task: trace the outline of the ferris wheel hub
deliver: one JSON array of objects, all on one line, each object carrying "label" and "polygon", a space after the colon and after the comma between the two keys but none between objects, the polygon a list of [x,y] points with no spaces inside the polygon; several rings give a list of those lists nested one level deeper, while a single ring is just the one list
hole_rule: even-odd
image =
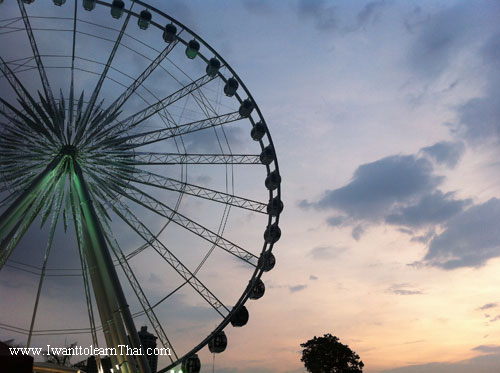
[{"label": "ferris wheel hub", "polygon": [[75,157],[77,153],[77,150],[76,146],[72,145],[64,145],[61,147],[60,154],[65,155],[72,156],[70,157]]}]

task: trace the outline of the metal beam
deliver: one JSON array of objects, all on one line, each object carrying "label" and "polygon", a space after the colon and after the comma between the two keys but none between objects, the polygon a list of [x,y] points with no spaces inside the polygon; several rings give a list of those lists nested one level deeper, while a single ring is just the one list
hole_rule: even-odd
[{"label": "metal beam", "polygon": [[129,98],[135,91],[167,56],[174,48],[178,44],[178,39],[168,45],[151,63],[135,80],[105,111],[104,118],[99,122],[102,123],[97,126],[97,130],[99,131],[105,127],[101,124],[106,122],[107,118],[114,115],[119,111],[122,106]]},{"label": "metal beam", "polygon": [[25,26],[26,31],[30,42],[35,60],[37,64],[44,92],[51,106],[56,114],[57,116],[56,104],[50,86],[40,55],[29,20],[29,18],[27,14],[22,0],[18,0],[18,3]]},{"label": "metal beam", "polygon": [[[74,189],[79,200],[85,246],[84,251],[89,268],[93,287],[97,302],[102,324],[104,328],[107,345],[118,349],[118,345],[128,345],[127,332],[133,349],[141,348],[140,340],[114,266],[106,241],[103,230],[93,205],[93,201],[80,166],[74,158],[72,162],[73,171],[71,176]],[[117,354],[116,358],[124,373],[134,373],[135,361],[131,355],[123,355]],[[145,355],[137,355],[137,362],[141,373],[151,373]]]},{"label": "metal beam", "polygon": [[117,146],[123,150],[129,150],[161,141],[171,138],[206,129],[208,128],[221,126],[225,124],[237,121],[245,118],[240,115],[238,111],[220,115],[216,117],[208,118],[179,125],[175,127],[159,129],[124,137],[112,138],[104,141],[100,144],[103,148],[108,147]]},{"label": "metal beam", "polygon": [[58,155],[31,183],[25,190],[9,207],[0,217],[0,238],[4,237],[19,221],[23,215],[28,209],[36,198],[40,190],[44,188],[53,178],[55,176],[56,170],[60,164],[63,157],[62,155]]}]

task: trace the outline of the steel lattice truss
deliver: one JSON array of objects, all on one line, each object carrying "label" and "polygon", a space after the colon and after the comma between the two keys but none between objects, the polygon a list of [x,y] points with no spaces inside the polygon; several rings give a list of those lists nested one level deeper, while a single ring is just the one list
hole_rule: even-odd
[{"label": "steel lattice truss", "polygon": [[[273,144],[265,120],[247,88],[234,71],[215,50],[188,28],[161,11],[141,1],[54,0],[50,2],[20,0],[1,4],[5,9],[0,20],[0,39],[5,46],[19,43],[24,49],[24,57],[3,51],[0,57],[0,212],[0,269],[24,271],[38,279],[33,311],[28,326],[22,327],[0,321],[0,329],[27,336],[28,348],[36,336],[89,334],[93,344],[98,347],[101,331],[108,347],[123,343],[140,344],[133,319],[144,315],[154,330],[160,345],[173,351],[160,371],[164,372],[179,364],[193,364],[194,354],[220,334],[229,322],[237,326],[245,324],[246,300],[259,298],[260,275],[274,266],[273,246],[280,236],[278,225],[282,208],[279,170]],[[56,276],[81,277],[88,316],[88,328],[45,329],[37,324],[37,313],[45,281]],[[159,311],[176,294],[186,289],[218,316],[217,325],[187,348],[178,348],[169,331],[172,327]],[[178,286],[153,300],[133,263],[147,253],[155,256],[176,279]],[[42,261],[35,267],[15,257],[16,249],[38,221],[47,232]],[[227,301],[226,282],[219,288],[201,276],[212,266],[218,272],[223,265],[247,270],[246,284]],[[59,268],[57,273],[49,264],[57,236],[62,230],[73,238],[79,262],[79,268]],[[228,225],[230,213],[248,219],[265,219],[256,239],[241,244],[235,237],[247,231]],[[114,233],[124,227],[140,245],[135,248]],[[127,357],[116,357],[114,362],[126,372],[134,362]],[[99,56],[93,56],[83,45],[89,42],[99,44]],[[132,314],[125,296],[132,294],[140,308]],[[137,359],[141,372],[150,371],[145,360]],[[119,276],[125,277],[130,294],[123,292]],[[221,215],[219,219],[204,218],[208,213]],[[193,260],[196,250],[202,250],[201,259]],[[242,179],[237,193],[234,181]],[[60,46],[50,40],[57,35]],[[235,146],[243,150],[233,153]]]}]

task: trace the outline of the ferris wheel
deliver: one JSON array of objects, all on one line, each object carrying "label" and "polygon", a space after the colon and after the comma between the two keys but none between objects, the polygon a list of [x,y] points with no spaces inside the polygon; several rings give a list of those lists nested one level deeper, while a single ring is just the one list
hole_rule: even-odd
[{"label": "ferris wheel", "polygon": [[[20,0],[0,3],[0,73],[0,280],[8,285],[9,279],[28,276],[31,289],[27,313],[0,309],[0,330],[24,336],[28,347],[51,336],[76,334],[88,336],[93,346],[142,346],[136,326],[141,321],[152,328],[159,346],[170,353],[160,358],[158,372],[166,372],[181,364],[184,372],[200,372],[199,352],[207,345],[211,353],[223,352],[228,344],[227,326],[242,327],[249,321],[248,300],[260,299],[266,290],[261,276],[276,265],[272,249],[280,237],[279,218],[283,209],[280,174],[275,149],[265,120],[249,90],[228,63],[197,34],[167,14],[143,1],[58,0],[48,1]],[[69,298],[82,301],[85,318],[70,326],[58,312],[70,312],[64,307],[50,307],[50,289],[58,280]],[[146,356],[110,355],[113,366],[124,372],[150,372]],[[75,311],[70,300],[66,306]]]}]

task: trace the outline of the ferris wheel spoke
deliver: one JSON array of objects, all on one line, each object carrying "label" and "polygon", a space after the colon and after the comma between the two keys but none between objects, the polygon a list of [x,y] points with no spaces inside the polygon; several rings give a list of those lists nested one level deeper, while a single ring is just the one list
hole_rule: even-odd
[{"label": "ferris wheel spoke", "polygon": [[[43,167],[47,160],[51,159],[53,155],[42,153],[28,153],[28,149],[19,147],[20,148],[15,148],[2,154],[2,166],[0,169],[0,173],[7,173],[3,181],[13,179],[15,175],[15,172],[25,173],[27,175],[31,173],[38,168]],[[23,157],[16,158],[16,154],[20,152],[26,152],[27,154]]]},{"label": "ferris wheel spoke", "polygon": [[[205,154],[201,153],[195,154],[188,154],[153,152],[134,152],[134,157],[129,161],[125,161],[125,163],[131,163],[135,165],[166,165],[189,164],[204,164],[209,165],[232,164],[248,165],[255,164],[261,164],[259,155],[253,154]],[[114,152],[110,152],[110,154],[115,154]]]},{"label": "ferris wheel spoke", "polygon": [[2,205],[8,202],[14,201],[16,199],[22,194],[24,186],[26,185],[30,185],[30,184],[33,180],[34,182],[35,176],[26,175],[26,179],[20,178],[14,181],[10,182],[10,184],[4,186],[0,189],[0,193],[2,193],[13,189],[14,191],[0,203],[0,205]]},{"label": "ferris wheel spoke", "polygon": [[[44,278],[45,277],[47,264],[51,249],[58,220],[61,210],[62,203],[64,195],[65,177],[61,177],[57,183],[56,192],[52,194],[52,198],[47,200],[46,206],[54,207],[52,213],[52,217],[49,234],[39,280],[38,285],[37,293],[35,298],[35,302],[28,336],[27,347],[30,346],[39,302],[42,287]],[[44,207],[42,209],[42,224],[48,216],[52,209]],[[44,208],[47,212],[43,212]],[[55,200],[55,206],[53,205]]]},{"label": "ferris wheel spoke", "polygon": [[[30,120],[25,124],[17,119],[21,117],[24,121],[28,118],[12,105],[2,98],[0,96],[0,101],[7,110],[1,109],[1,114],[7,118],[14,122],[18,122],[21,127],[29,126],[36,131],[41,131],[48,139],[53,141],[52,136],[47,131],[43,125],[47,125],[51,131],[57,135],[49,120],[26,89],[4,61],[0,56],[0,69],[7,78],[9,84],[14,90],[19,99],[19,101],[25,110],[28,108],[28,111],[32,116],[34,112],[30,108],[34,108],[40,116],[42,120],[35,120],[34,122]],[[14,113],[18,118],[14,117],[9,113]]]},{"label": "ferris wheel spoke", "polygon": [[[181,283],[178,287],[173,290],[156,302],[152,307],[154,309],[175,293],[185,286],[188,283],[185,279],[185,281]],[[194,275],[196,275],[206,261],[213,250],[212,249],[216,246],[212,246],[212,247],[206,254],[204,258],[193,272]],[[137,249],[133,252],[127,255],[126,257],[128,260],[132,257],[136,255],[136,253],[138,253],[144,250],[147,246],[148,245],[143,245]],[[145,313],[143,312],[139,312],[135,315],[139,316]]]},{"label": "ferris wheel spoke", "polygon": [[[91,278],[107,344],[110,345],[126,344],[128,339],[133,348],[140,348],[141,344],[127,303],[108,249],[104,233],[96,211],[92,202],[93,198],[81,167],[75,156],[70,158],[70,177],[78,202],[78,209],[77,214],[81,215],[83,239],[85,246],[85,255],[90,267],[96,269],[91,272]],[[139,356],[140,360],[138,362],[140,371],[148,371],[147,361],[144,356]],[[125,362],[132,364],[133,360],[126,356],[121,356],[118,360],[118,364]]]},{"label": "ferris wheel spoke", "polygon": [[[78,248],[80,259],[81,266],[82,270],[82,275],[84,286],[85,297],[87,306],[87,311],[89,319],[90,329],[89,331],[91,335],[93,345],[97,348],[99,345],[96,332],[102,328],[102,326],[98,329],[95,324],[95,320],[92,303],[92,298],[90,292],[89,279],[89,275],[86,261],[84,256],[83,249],[83,245],[78,241]],[[100,357],[97,353],[96,358],[99,365]]]},{"label": "ferris wheel spoke", "polygon": [[[70,93],[69,96],[69,123],[73,123],[74,109],[74,79],[75,65],[76,43],[77,16],[77,11],[78,7],[77,4],[77,0],[75,0],[74,3],[73,21],[72,44],[71,67]],[[71,141],[72,136],[72,132],[73,126],[69,125],[67,128],[67,135],[68,141]]]},{"label": "ferris wheel spoke", "polygon": [[[23,143],[42,145],[45,143],[40,141],[29,136],[30,133],[23,128],[21,128],[13,123],[9,121],[10,122],[1,122],[0,127],[2,128],[1,135],[3,139],[7,139],[9,137],[8,141],[12,141],[19,142],[19,139],[24,139]],[[37,146],[36,150],[39,150]]]},{"label": "ferris wheel spoke", "polygon": [[[140,302],[144,312],[148,318],[156,333],[156,334],[164,348],[169,348],[173,353],[177,361],[178,357],[173,346],[167,336],[153,309],[150,304],[148,299],[138,281],[116,239],[111,239],[112,236],[107,231],[106,238],[108,243],[112,249],[124,272],[139,301]],[[174,360],[169,356],[172,363]]]},{"label": "ferris wheel spoke", "polygon": [[[133,186],[129,185],[124,185],[123,181],[115,178],[115,183],[119,185],[122,184],[122,188],[113,189],[118,193],[155,213],[168,219],[187,230],[240,259],[254,267],[257,266],[258,257],[216,233],[196,222],[179,213],[153,197]],[[123,188],[128,188],[125,193]]]},{"label": "ferris wheel spoke", "polygon": [[[5,146],[5,150],[2,156],[2,164],[6,167],[15,163],[20,168],[36,163],[41,164],[54,158],[54,154],[44,147],[38,146],[42,149],[38,149],[37,144],[19,144],[13,141],[6,144],[0,141],[0,146]],[[24,153],[24,155],[19,155],[20,153]]]},{"label": "ferris wheel spoke", "polygon": [[[18,190],[11,192],[7,197],[3,198],[0,202],[0,207],[2,207],[8,203],[9,203],[16,199],[16,197],[18,197],[21,192],[20,190]],[[0,188],[0,193],[6,192],[7,191],[11,189],[11,188],[8,184],[7,186],[1,189]]]},{"label": "ferris wheel spoke", "polygon": [[27,14],[22,0],[18,0],[19,7],[25,27],[31,46],[32,50],[39,72],[44,92],[54,112],[57,112],[55,102],[50,86],[40,55]]},{"label": "ferris wheel spoke", "polygon": [[[53,158],[54,154],[48,151],[49,150],[34,148],[32,143],[32,147],[16,147],[10,148],[3,153],[2,162],[3,165],[7,165],[16,163],[20,169],[33,163],[37,163],[41,165],[44,162]],[[27,153],[23,155],[18,154],[21,152]]]},{"label": "ferris wheel spoke", "polygon": [[42,166],[39,164],[33,166],[7,171],[2,170],[2,173],[5,173],[5,176],[3,176],[3,181],[11,183],[11,184],[17,182],[15,181],[20,179],[25,180],[27,176],[29,176],[33,170],[40,168]]},{"label": "ferris wheel spoke", "polygon": [[28,209],[33,209],[34,202],[45,190],[45,194],[51,189],[54,182],[58,175],[58,170],[61,165],[62,156],[57,156],[44,170],[31,181],[29,185],[0,217],[0,239],[19,219],[19,217],[23,216]]},{"label": "ferris wheel spoke", "polygon": [[101,112],[100,110],[103,100],[99,105],[94,108],[90,118],[87,122],[91,124],[83,123],[83,116],[78,115],[75,138],[73,142],[78,143],[82,146],[86,145],[89,141],[91,139],[98,142],[104,137],[104,134],[96,130],[92,133],[86,132],[88,128],[86,127],[92,127],[96,123],[101,123],[100,125],[104,127],[105,126],[113,122],[120,114],[120,112],[116,112],[109,115],[107,111]]},{"label": "ferris wheel spoke", "polygon": [[[21,163],[20,167],[29,166],[30,164],[37,163],[41,164],[45,162],[50,161],[50,159],[54,158],[54,154],[47,149],[43,148],[41,150],[35,147],[35,146],[40,144],[31,144],[30,147],[21,146],[17,146],[11,147],[3,153],[2,165],[6,165],[15,163],[19,165]],[[15,156],[21,152],[26,153],[24,156]]]},{"label": "ferris wheel spoke", "polygon": [[104,146],[118,146],[124,150],[134,149],[143,146],[149,145],[157,142],[166,140],[174,137],[184,135],[209,128],[212,128],[240,120],[244,118],[237,111],[232,113],[224,114],[219,116],[196,121],[179,125],[175,127],[161,129],[119,138],[115,139],[111,139],[103,143]]},{"label": "ferris wheel spoke", "polygon": [[17,185],[18,181],[22,180],[23,184],[27,177],[29,177],[30,173],[28,172],[17,171],[14,176],[11,176],[10,173],[4,172],[2,171],[3,176],[2,177],[4,182],[8,183],[9,185],[8,187],[2,188],[1,187],[0,192],[4,192],[10,189],[12,186]]},{"label": "ferris wheel spoke", "polygon": [[195,92],[193,92],[191,96],[192,96],[195,101],[197,105],[203,112],[206,117],[215,116],[213,115],[217,116],[218,114],[217,110],[215,109],[206,96],[203,92],[203,90],[198,90]]},{"label": "ferris wheel spoke", "polygon": [[[12,25],[22,20],[22,17],[13,17],[13,18],[2,20],[1,23],[2,23],[6,22],[0,26],[0,28],[14,28]],[[20,30],[24,30],[23,28],[19,27]]]},{"label": "ferris wheel spoke", "polygon": [[[52,154],[47,151],[41,151],[38,149],[34,149],[32,144],[30,148],[29,146],[23,147],[15,146],[5,151],[2,155],[2,165],[11,167],[10,164],[16,164],[18,168],[22,168],[30,165],[31,164],[36,163],[41,165],[49,159],[53,158],[53,154]],[[21,155],[20,152],[26,153]]]},{"label": "ferris wheel spoke", "polygon": [[[19,120],[19,118],[16,113],[11,110],[9,106],[5,105],[4,101],[0,101],[0,115],[9,121],[6,124],[10,126],[12,131],[12,129],[20,129],[12,123],[11,122],[11,118],[14,118],[14,120]],[[0,130],[4,132],[5,128],[1,128]],[[1,59],[0,61],[0,68],[1,66]]]},{"label": "ferris wheel spoke", "polygon": [[5,152],[5,154],[8,158],[10,152],[11,154],[16,151],[19,152],[19,150],[25,150],[29,149],[28,144],[26,144],[20,141],[19,137],[14,137],[7,135],[3,135],[3,139],[1,140],[0,141],[0,146],[9,150]]},{"label": "ferris wheel spoke", "polygon": [[23,28],[10,27],[6,27],[7,31],[0,32],[0,36],[1,36],[14,33],[20,32],[24,30]]},{"label": "ferris wheel spoke", "polygon": [[[171,115],[167,110],[167,107],[158,112],[160,120],[164,123],[166,127],[170,127],[169,122],[175,124],[175,121]],[[155,93],[145,86],[143,86],[143,89],[154,98],[158,102],[161,100]],[[133,77],[115,68],[111,67],[112,69],[128,78],[133,79]],[[141,94],[136,93],[138,97],[148,105],[150,105],[150,101],[149,103]],[[112,81],[124,87],[128,87],[126,85],[121,83],[114,79],[107,77]],[[90,62],[96,62],[89,59],[78,57],[79,59]],[[69,113],[72,114],[72,112]],[[104,65],[106,64],[101,64]]]},{"label": "ferris wheel spoke", "polygon": [[[25,71],[25,69],[21,70],[23,68],[28,67],[31,69],[36,69],[36,66],[29,65],[27,64],[34,60],[34,58],[32,57],[28,57],[26,58],[20,59],[12,61],[12,60],[7,63],[16,67],[11,70],[14,72],[21,72]],[[25,61],[21,63],[20,61]]]},{"label": "ferris wheel spoke", "polygon": [[[26,131],[32,130],[41,135],[39,141],[55,144],[55,140],[53,134],[58,138],[61,139],[61,135],[52,124],[50,119],[46,115],[43,109],[35,102],[31,96],[25,96],[30,102],[24,101],[21,97],[18,101],[23,109],[25,110],[26,114],[21,112],[21,111],[0,97],[0,101],[3,105],[3,109],[0,109],[0,113],[9,120],[12,124],[16,124],[21,130]],[[52,111],[49,112],[53,115]]]},{"label": "ferris wheel spoke", "polygon": [[150,246],[183,278],[191,285],[196,292],[223,317],[230,312],[227,308],[184,264],[176,258],[174,254],[140,221],[125,204],[114,196],[112,191],[107,189],[99,178],[91,172],[89,172],[90,176],[100,181],[96,185],[103,190],[108,197],[113,199],[115,203],[109,206],[115,213],[119,217]]},{"label": "ferris wheel spoke", "polygon": [[18,97],[20,99],[24,101],[33,101],[28,99],[28,97],[31,98],[31,96],[28,91],[20,81],[17,77],[15,73],[9,66],[5,60],[0,56],[0,69],[3,75],[7,81]]},{"label": "ferris wheel spoke", "polygon": [[[2,220],[2,236],[3,240],[0,244],[0,270],[6,262],[12,251],[17,245],[19,241],[36,218],[53,189],[54,185],[54,180],[50,180],[45,190],[38,189],[37,194],[33,199],[33,203],[29,206],[25,212],[23,212],[19,219],[10,225],[5,224]],[[13,224],[14,228],[6,235],[3,233],[5,228],[9,229]]]},{"label": "ferris wheel spoke", "polygon": [[118,36],[115,42],[112,50],[108,58],[107,62],[96,86],[94,89],[83,118],[83,123],[86,123],[91,110],[94,106],[101,89],[110,67],[113,61],[126,29],[129,22],[131,16],[131,12],[130,12],[134,5],[133,1],[130,6],[129,11],[124,21]]},{"label": "ferris wheel spoke", "polygon": [[214,78],[207,75],[203,76],[166,97],[134,114],[101,132],[104,136],[109,133],[113,133],[116,137],[128,131],[157,113],[163,110],[170,105],[191,93],[214,79]]},{"label": "ferris wheel spoke", "polygon": [[30,133],[23,129],[18,127],[12,127],[13,124],[9,123],[0,123],[0,125],[4,131],[3,131],[2,135],[3,139],[7,140],[11,143],[15,142],[18,143],[21,141],[21,144],[25,146],[29,146],[33,153],[34,152],[43,153],[44,151],[49,149],[46,142],[36,138],[30,137]]},{"label": "ferris wheel spoke", "polygon": [[[98,347],[99,345],[96,332],[98,330],[103,328],[96,328],[95,321],[94,312],[93,314],[92,298],[90,293],[89,278],[87,263],[84,256],[83,250],[83,246],[78,242],[79,253],[82,271],[83,282],[84,284],[85,297],[87,305],[87,311],[89,319],[91,337],[93,342],[94,346]],[[96,359],[99,358],[97,354]]]},{"label": "ferris wheel spoke", "polygon": [[177,180],[143,170],[136,169],[133,176],[123,175],[128,180],[141,184],[153,186],[157,188],[179,192],[205,199],[253,211],[253,212],[266,213],[267,204],[253,200],[196,185]]},{"label": "ferris wheel spoke", "polygon": [[[108,220],[110,220],[109,216],[98,199],[94,199],[98,202],[98,215],[100,215],[103,225],[104,235],[108,244],[111,248],[118,262],[122,268],[143,309],[143,314],[146,314],[158,337],[165,348],[170,348],[176,359],[179,359],[162,326],[154,312],[154,307],[151,306],[134,273],[131,268],[127,259],[120,247],[117,241],[112,235]],[[105,197],[94,184],[90,184],[92,192],[105,200]],[[172,358],[170,357],[171,362],[173,362]]]},{"label": "ferris wheel spoke", "polygon": [[[168,45],[135,80],[106,110],[106,116],[111,116],[118,112],[122,105],[126,102],[139,86],[143,84],[143,83],[156,68],[168,55],[174,48],[177,44],[179,40],[175,40]],[[99,124],[99,130],[105,127]]]}]

